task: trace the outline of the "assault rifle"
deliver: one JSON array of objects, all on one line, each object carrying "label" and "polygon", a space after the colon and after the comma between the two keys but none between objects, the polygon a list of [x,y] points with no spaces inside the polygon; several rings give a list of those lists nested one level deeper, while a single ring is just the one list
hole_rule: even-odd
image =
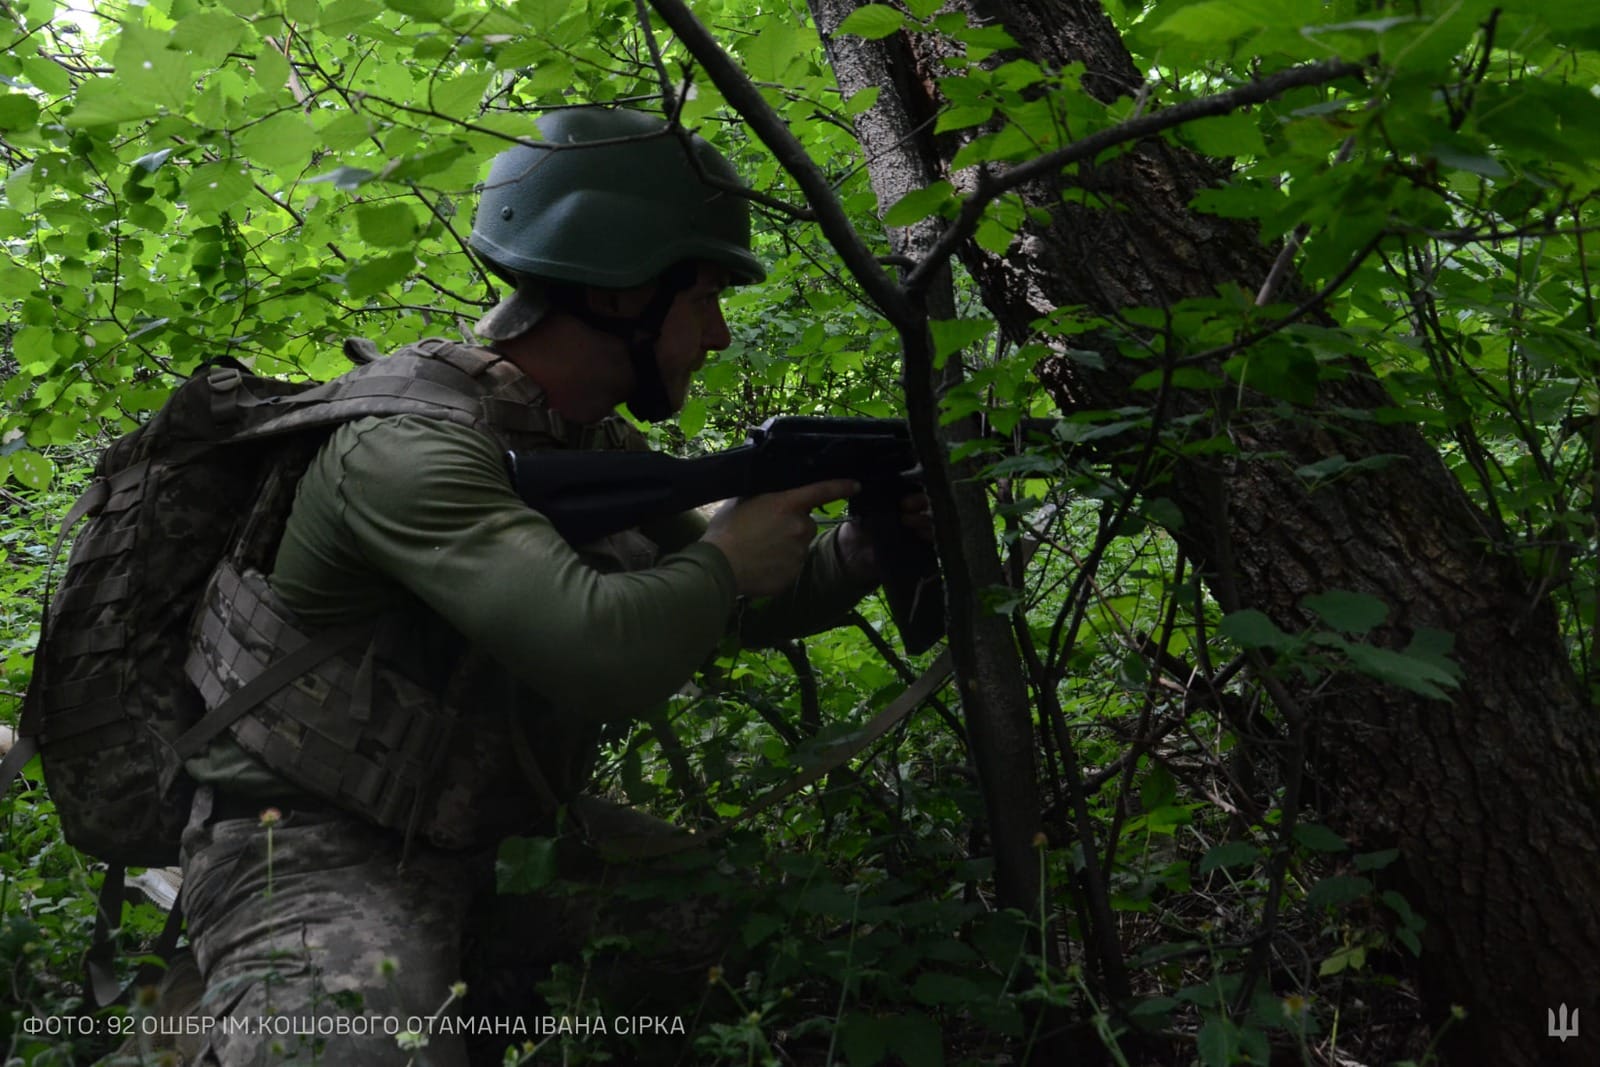
[{"label": "assault rifle", "polygon": [[933,547],[903,528],[898,501],[916,488],[917,461],[904,422],[892,419],[779,416],[750,431],[747,445],[689,460],[650,452],[508,451],[511,480],[522,499],[545,516],[568,541],[579,544],[712,502],[790,489],[824,480],[850,477],[863,487],[850,501],[849,512],[860,519],[875,551],[892,615],[909,654],[924,652],[944,634],[942,583]]}]

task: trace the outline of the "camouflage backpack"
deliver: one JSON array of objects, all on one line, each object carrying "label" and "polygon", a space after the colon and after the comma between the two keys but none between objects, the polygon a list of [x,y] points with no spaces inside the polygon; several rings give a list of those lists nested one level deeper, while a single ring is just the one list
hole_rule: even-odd
[{"label": "camouflage backpack", "polygon": [[351,341],[345,351],[359,367],[328,384],[293,383],[262,377],[230,358],[211,362],[182,384],[149,422],[114,442],[99,458],[91,485],[68,514],[55,550],[85,517],[61,581],[48,602],[17,743],[0,766],[0,790],[8,787],[36,751],[69,844],[113,864],[147,866],[174,864],[194,788],[182,772],[183,762],[262,699],[363,637],[361,632],[334,631],[287,653],[271,670],[209,712],[185,673],[193,618],[206,583],[238,534],[268,473],[296,443],[303,457],[339,423],[370,415],[423,414],[481,428],[496,424],[494,395],[511,368],[485,349],[429,340],[382,359],[370,343]]}]

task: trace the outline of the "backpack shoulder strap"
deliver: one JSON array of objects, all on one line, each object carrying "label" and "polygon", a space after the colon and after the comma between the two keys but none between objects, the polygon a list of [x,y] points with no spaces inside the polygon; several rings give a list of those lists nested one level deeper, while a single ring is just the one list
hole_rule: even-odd
[{"label": "backpack shoulder strap", "polygon": [[421,341],[381,358],[372,343],[352,338],[345,349],[360,364],[337,379],[288,394],[265,384],[272,380],[241,377],[238,388],[230,391],[227,414],[234,424],[228,440],[244,441],[327,427],[365,417],[416,414],[449,421],[498,435],[526,433],[550,434],[552,416],[546,412],[541,391],[508,361],[488,350],[437,339]]}]

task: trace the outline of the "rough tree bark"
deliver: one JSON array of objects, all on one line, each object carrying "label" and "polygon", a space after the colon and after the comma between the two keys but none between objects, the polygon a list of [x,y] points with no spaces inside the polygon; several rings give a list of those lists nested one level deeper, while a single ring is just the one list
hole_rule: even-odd
[{"label": "rough tree bark", "polygon": [[[1336,690],[1294,692],[1313,729],[1315,776],[1335,790],[1336,827],[1364,850],[1394,845],[1402,849],[1403,892],[1428,922],[1420,977],[1431,1023],[1439,1026],[1453,1003],[1469,1011],[1446,1046],[1453,1063],[1600,1063],[1598,1030],[1564,1043],[1546,1036],[1546,1010],[1564,1002],[1600,1024],[1600,833],[1600,725],[1575,681],[1553,617],[1510,558],[1489,542],[1482,518],[1418,432],[1339,414],[1385,406],[1384,387],[1359,367],[1341,380],[1325,380],[1305,418],[1278,418],[1246,395],[1227,425],[1241,452],[1231,459],[1182,458],[1162,491],[1183,510],[1182,536],[1224,610],[1258,608],[1291,633],[1314,622],[1298,604],[1308,594],[1335,588],[1375,594],[1391,608],[1377,641],[1399,648],[1421,627],[1451,632],[1465,677],[1453,702],[1434,701],[1360,678],[1342,678]],[[1120,210],[1092,210],[1061,203],[1059,184],[1039,183],[1026,198],[1051,216],[1001,258],[968,243],[960,254],[1002,327],[1013,337],[1029,336],[1032,322],[1060,305],[1084,305],[1099,312],[1207,295],[1231,281],[1254,292],[1268,275],[1275,256],[1248,224],[1193,213],[1186,207],[1195,191],[1221,178],[1216,165],[1161,142],[1148,142],[1109,165],[1081,169],[1073,180]],[[1143,80],[1097,0],[955,0],[944,7],[1005,26],[1027,57],[1050,69],[1082,61],[1084,89],[1102,100],[1135,92]],[[918,122],[938,109],[931,39],[899,37],[880,42],[824,35],[847,95],[874,68],[897,72],[881,89]],[[1059,359],[1044,366],[1040,376],[1064,411],[1148,403],[1129,384],[1152,366],[1119,358],[1112,342],[1103,340],[1104,373]],[[923,133],[899,145],[904,127],[867,121],[858,126],[870,165],[887,155],[904,168],[907,143],[920,155],[922,183],[949,177],[954,146]],[[1294,470],[1340,452],[1351,461],[1387,453],[1404,459],[1311,490]]]}]

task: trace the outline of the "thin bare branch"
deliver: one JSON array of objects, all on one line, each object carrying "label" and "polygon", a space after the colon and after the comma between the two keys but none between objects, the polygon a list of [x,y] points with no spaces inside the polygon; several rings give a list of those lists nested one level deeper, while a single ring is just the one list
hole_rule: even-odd
[{"label": "thin bare branch", "polygon": [[666,113],[675,117],[678,111],[678,103],[672,79],[666,67],[650,21],[649,10],[646,0],[635,0],[635,7],[641,32],[644,37],[659,84],[663,108]]},{"label": "thin bare branch", "polygon": [[779,116],[772,110],[750,79],[728,56],[681,0],[649,0],[651,5],[683,43],[731,105],[746,119],[749,125],[798,184],[815,213],[822,230],[874,304],[895,326],[920,330],[917,313],[905,290],[890,278],[850,222],[830,182]]},{"label": "thin bare branch", "polygon": [[975,233],[987,207],[996,198],[1033,180],[1056,174],[1064,167],[1090,159],[1112,147],[1139,140],[1198,119],[1228,114],[1242,107],[1262,103],[1292,89],[1316,85],[1360,75],[1365,67],[1342,60],[1330,60],[1291,68],[1235,89],[1193,100],[1101,130],[1064,147],[997,173],[980,171],[977,187],[963,202],[957,219],[945,230],[916,271],[905,282],[912,295],[925,289],[960,245]]}]

